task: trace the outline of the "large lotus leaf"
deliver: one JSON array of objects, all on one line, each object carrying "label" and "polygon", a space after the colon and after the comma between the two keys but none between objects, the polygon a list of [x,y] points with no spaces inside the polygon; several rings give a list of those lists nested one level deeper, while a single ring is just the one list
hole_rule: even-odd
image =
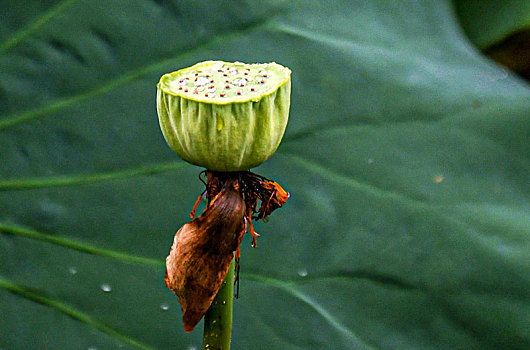
[{"label": "large lotus leaf", "polygon": [[241,297],[236,303],[232,349],[529,349],[530,345],[530,237],[529,172],[530,86],[488,60],[467,42],[450,1],[165,1],[24,1],[0,1],[0,296],[0,349],[108,349],[121,348],[192,349],[200,347],[201,327],[191,334],[183,333],[180,307],[163,282],[164,264],[175,230],[188,220],[189,211],[203,187],[197,176],[201,169],[180,161],[164,142],[155,112],[155,85],[162,74],[208,59],[254,62],[276,61],[293,69],[292,111],[285,138],[276,154],[255,172],[276,180],[292,193],[288,203],[265,223],[255,224],[261,235],[257,249],[251,249],[248,236],[243,242]]}]

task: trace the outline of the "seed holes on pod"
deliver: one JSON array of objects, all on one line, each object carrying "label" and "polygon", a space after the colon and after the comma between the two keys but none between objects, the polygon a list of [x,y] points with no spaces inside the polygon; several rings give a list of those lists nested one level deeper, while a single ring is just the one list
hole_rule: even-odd
[{"label": "seed holes on pod", "polygon": [[233,81],[233,85],[240,86],[240,87],[244,87],[246,85],[247,81],[244,79],[236,79]]},{"label": "seed holes on pod", "polygon": [[202,86],[210,82],[210,80],[208,78],[204,77],[197,77],[194,83],[195,86]]}]

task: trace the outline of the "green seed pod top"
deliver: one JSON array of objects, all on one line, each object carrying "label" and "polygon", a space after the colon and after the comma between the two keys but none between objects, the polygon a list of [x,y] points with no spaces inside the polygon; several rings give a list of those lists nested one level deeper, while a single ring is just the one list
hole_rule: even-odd
[{"label": "green seed pod top", "polygon": [[161,129],[168,144],[181,158],[193,164],[215,171],[235,171],[248,170],[261,164],[273,154],[279,145],[287,125],[290,102],[290,70],[276,63],[257,64],[231,63],[220,61],[206,61],[184,69],[163,75],[157,86],[157,110]]}]

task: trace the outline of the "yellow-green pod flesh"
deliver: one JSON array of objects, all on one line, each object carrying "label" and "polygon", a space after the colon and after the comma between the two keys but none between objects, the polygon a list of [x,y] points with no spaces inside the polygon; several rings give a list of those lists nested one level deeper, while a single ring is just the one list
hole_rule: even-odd
[{"label": "yellow-green pod flesh", "polygon": [[168,144],[182,159],[196,165],[215,171],[235,171],[248,170],[259,165],[265,161],[275,152],[281,141],[287,124],[290,104],[290,70],[276,63],[257,64],[231,63],[220,61],[206,61],[187,68],[163,75],[157,86],[157,110],[161,129]]}]

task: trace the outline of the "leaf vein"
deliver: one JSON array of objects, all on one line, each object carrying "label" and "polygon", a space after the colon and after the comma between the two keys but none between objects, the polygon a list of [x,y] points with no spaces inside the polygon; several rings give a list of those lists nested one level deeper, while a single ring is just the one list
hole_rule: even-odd
[{"label": "leaf vein", "polygon": [[16,284],[9,280],[2,277],[0,277],[0,287],[14,294],[32,301],[49,307],[88,325],[103,332],[111,337],[140,349],[148,350],[155,349],[150,346],[139,341],[127,335],[121,333],[101,322],[89,315],[67,304],[44,295],[44,293]]},{"label": "leaf vein", "polygon": [[47,23],[54,17],[64,11],[76,2],[78,0],[64,0],[31,22],[27,27],[23,29],[18,31],[4,42],[0,47],[0,56],[6,53],[28,37],[42,27]]},{"label": "leaf vein", "polygon": [[21,179],[5,180],[0,180],[0,191],[16,190],[20,190],[55,187],[78,185],[109,181],[138,176],[155,174],[180,169],[187,163],[181,162],[169,162],[167,163],[151,165],[137,168],[92,174],[80,175],[75,175],[48,177],[41,177]]},{"label": "leaf vein", "polygon": [[9,225],[4,223],[0,223],[0,231],[5,233],[49,243],[86,253],[99,256],[111,258],[130,263],[135,263],[159,268],[165,266],[165,262],[153,258],[138,256],[114,250],[101,248],[90,244],[80,242],[64,237],[46,234],[35,230],[15,225]]},{"label": "leaf vein", "polygon": [[306,304],[316,312],[341,334],[347,338],[353,340],[356,344],[364,349],[375,349],[370,345],[368,344],[357,335],[345,326],[323,307],[310,297],[301,291],[295,288],[293,282],[286,282],[278,279],[251,274],[242,274],[242,277],[268,284],[280,289]]}]

